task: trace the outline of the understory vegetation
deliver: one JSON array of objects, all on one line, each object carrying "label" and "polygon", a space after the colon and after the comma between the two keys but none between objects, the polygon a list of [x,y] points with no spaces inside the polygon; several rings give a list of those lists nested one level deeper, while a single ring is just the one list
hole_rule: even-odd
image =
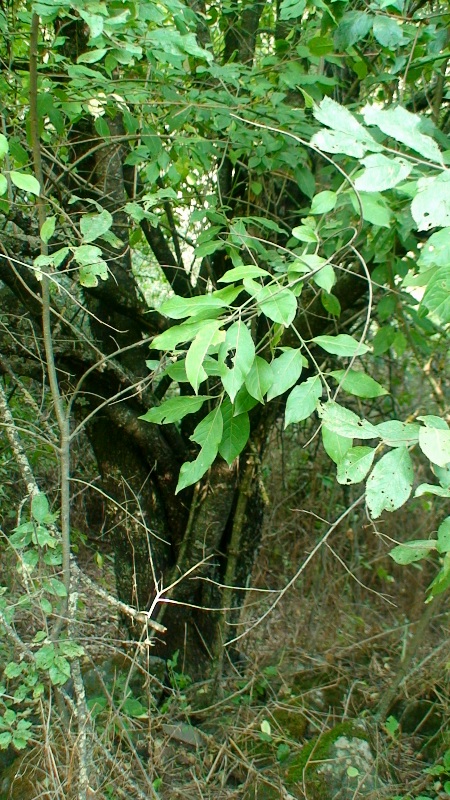
[{"label": "understory vegetation", "polygon": [[241,798],[245,800],[443,800],[450,795],[448,598],[450,583],[450,102],[448,72],[450,15],[446,4],[425,0],[226,0],[212,5],[201,0],[6,1],[0,13],[0,800],[124,798]]}]

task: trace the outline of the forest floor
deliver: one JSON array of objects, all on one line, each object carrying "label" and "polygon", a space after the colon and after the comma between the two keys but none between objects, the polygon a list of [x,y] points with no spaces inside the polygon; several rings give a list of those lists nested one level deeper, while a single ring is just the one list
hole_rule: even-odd
[{"label": "forest floor", "polygon": [[[307,775],[321,760],[316,746],[329,732],[350,730],[355,720],[362,722],[381,787],[374,793],[364,793],[356,781],[354,791],[340,796],[354,800],[443,800],[450,797],[450,650],[448,602],[437,611],[417,644],[415,637],[425,610],[426,588],[433,576],[433,568],[399,567],[389,558],[386,540],[402,541],[426,524],[420,508],[381,520],[375,528],[361,512],[348,518],[303,570],[305,561],[327,524],[352,502],[337,486],[309,464],[308,493],[298,477],[305,474],[305,463],[284,466],[283,475],[266,474],[274,496],[269,496],[262,544],[254,568],[252,589],[246,592],[240,623],[229,634],[241,656],[238,666],[230,657],[220,693],[208,707],[198,711],[199,688],[181,670],[182,656],[166,670],[146,646],[130,646],[123,655],[123,633],[113,608],[86,587],[81,587],[78,638],[86,652],[84,676],[96,741],[91,758],[100,780],[91,799],[148,798],[199,800],[329,800],[323,794],[313,794]],[[30,800],[71,795],[45,791],[47,776],[41,766],[42,746],[27,752],[28,783],[10,779],[13,767],[0,768],[0,800]],[[90,579],[110,594],[114,594],[114,571],[110,554],[100,541],[80,542],[77,562]],[[377,711],[406,663],[410,647],[418,645],[384,720],[376,722]],[[71,778],[62,762],[71,763],[70,754],[62,755],[55,725],[52,758],[59,761],[66,786]],[[309,746],[309,754],[301,775],[292,780],[292,765]],[[314,512],[307,506],[306,497],[314,497]],[[59,736],[66,736],[62,719]],[[154,676],[149,680],[147,666]]]}]

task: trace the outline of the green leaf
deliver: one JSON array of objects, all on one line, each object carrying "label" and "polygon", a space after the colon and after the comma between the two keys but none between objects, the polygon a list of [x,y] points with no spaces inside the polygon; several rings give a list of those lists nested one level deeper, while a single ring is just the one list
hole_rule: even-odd
[{"label": "green leaf", "polygon": [[362,159],[361,162],[365,167],[364,171],[358,176],[354,182],[354,186],[358,191],[375,192],[381,192],[392,188],[407,178],[411,171],[413,165],[404,159],[398,158],[389,158],[382,154],[372,154]]},{"label": "green leaf", "polygon": [[368,479],[366,486],[366,502],[373,518],[378,518],[384,510],[393,511],[399,508],[406,502],[410,495],[414,476],[410,454],[406,447],[399,447],[387,453],[378,461]]},{"label": "green leaf", "polygon": [[300,241],[308,243],[312,243],[316,244],[319,240],[318,236],[314,230],[315,229],[303,224],[292,229],[292,236],[293,236]]},{"label": "green leaf", "polygon": [[334,316],[339,317],[341,313],[341,306],[338,298],[331,294],[327,292],[323,291],[321,294],[321,302],[325,310],[330,314]]},{"label": "green leaf", "polygon": [[[362,215],[364,220],[376,226],[389,228],[391,223],[391,214],[389,208],[386,204],[381,194],[375,192],[371,194],[367,192],[359,192],[358,197],[362,207]],[[360,214],[360,208],[355,195],[351,194],[351,201],[356,213]]]},{"label": "green leaf", "polygon": [[418,443],[420,427],[419,423],[406,423],[396,420],[392,420],[375,426],[376,435],[380,437],[386,445],[390,447],[411,446]]},{"label": "green leaf", "polygon": [[234,403],[234,410],[235,416],[249,411],[257,405],[258,401],[248,393],[248,392],[244,384],[238,392],[235,398]]},{"label": "green leaf", "polygon": [[225,338],[225,333],[219,330],[223,323],[219,320],[213,320],[204,323],[192,342],[186,356],[185,364],[187,378],[197,394],[200,383],[208,378],[203,366],[203,361],[212,345],[218,344],[220,340]]},{"label": "green leaf", "polygon": [[441,524],[438,529],[438,535],[437,546],[438,552],[442,554],[450,551],[450,516],[448,516]]},{"label": "green leaf", "polygon": [[37,668],[45,671],[48,670],[53,663],[55,658],[55,647],[53,643],[48,643],[50,644],[46,644],[37,651],[35,655],[35,662]]},{"label": "green leaf", "polygon": [[344,50],[360,41],[368,34],[372,27],[373,20],[373,16],[364,11],[350,11],[344,15],[335,33],[335,45],[338,50]]},{"label": "green leaf", "polygon": [[32,194],[39,196],[41,191],[39,182],[33,175],[21,173],[15,171],[11,171],[10,176],[12,183],[19,189]]},{"label": "green leaf", "polygon": [[419,434],[419,445],[422,451],[432,463],[436,464],[440,467],[446,467],[450,462],[450,430],[445,430],[429,427],[421,427]]},{"label": "green leaf", "polygon": [[436,270],[429,281],[424,295],[421,302],[421,308],[426,307],[428,311],[434,315],[439,322],[445,325],[450,321],[450,266],[445,266]]},{"label": "green leaf", "polygon": [[336,192],[326,190],[319,193],[313,197],[310,214],[325,214],[335,208],[337,200],[337,196]]},{"label": "green leaf", "polygon": [[108,276],[108,268],[106,262],[99,260],[91,264],[80,267],[79,274],[79,280],[81,285],[87,288],[92,288],[98,286],[98,276],[102,281],[107,280]]},{"label": "green leaf", "polygon": [[55,596],[63,598],[67,596],[67,591],[65,586],[63,582],[55,578],[51,577],[43,582],[44,588],[51,594]]},{"label": "green leaf", "polygon": [[44,493],[39,493],[33,496],[31,506],[31,512],[33,517],[37,522],[41,524],[46,522],[49,512],[49,506],[48,501]]},{"label": "green leaf", "polygon": [[431,494],[442,497],[450,498],[450,489],[439,486],[428,484],[420,484],[417,488],[414,495],[415,497],[419,497],[426,493]]},{"label": "green leaf", "polygon": [[254,265],[243,265],[234,268],[228,271],[219,279],[219,283],[231,283],[242,279],[269,276],[271,275],[268,271]]},{"label": "green leaf", "polygon": [[336,277],[334,268],[331,264],[327,264],[316,273],[313,276],[313,281],[329,295],[332,289],[336,282]]},{"label": "green leaf", "polygon": [[[246,377],[250,371],[255,357],[255,348],[253,340],[249,331],[245,323],[241,319],[231,325],[226,334],[225,339],[219,351],[219,358],[224,364],[224,373],[222,379],[222,383],[232,402],[234,402],[237,393],[244,383]],[[225,360],[230,358],[233,365],[231,368],[225,365]]]},{"label": "green leaf", "polygon": [[[105,56],[108,51],[107,48],[98,48],[86,52],[79,55],[77,59],[77,63],[83,63],[88,64],[95,63],[101,60]],[[108,131],[109,134],[109,128]]]},{"label": "green leaf", "polygon": [[282,394],[293,386],[298,380],[301,374],[303,366],[303,358],[300,349],[288,349],[278,357],[274,359],[270,365],[272,376],[272,383],[268,391],[267,400],[269,401]]},{"label": "green leaf", "polygon": [[8,152],[9,148],[7,138],[3,135],[5,134],[0,134],[0,160],[3,160],[5,156]]},{"label": "green leaf", "polygon": [[426,243],[421,250],[417,264],[422,268],[427,268],[431,266],[441,266],[446,267],[450,262],[450,226],[431,235]]},{"label": "green leaf", "polygon": [[6,194],[8,188],[8,184],[6,179],[4,175],[0,174],[0,196]]},{"label": "green leaf", "polygon": [[12,740],[12,734],[9,732],[2,732],[4,733],[0,733],[0,750],[3,750],[8,748]]},{"label": "green leaf", "polygon": [[353,439],[342,436],[326,427],[326,425],[322,425],[321,430],[324,449],[331,459],[337,464],[342,461],[347,452],[352,448],[353,443]]},{"label": "green leaf", "polygon": [[401,106],[387,109],[383,109],[374,105],[365,107],[363,114],[366,124],[378,126],[382,132],[434,162],[442,164],[442,156],[437,145],[431,137],[420,132],[422,121],[421,117],[411,113]]},{"label": "green leaf", "polygon": [[54,664],[50,667],[48,671],[51,682],[54,685],[63,685],[67,682],[70,677],[70,663],[64,658],[60,656],[56,656],[55,659]]},{"label": "green leaf", "polygon": [[[427,603],[431,599],[447,590],[450,586],[450,553],[446,553],[442,560],[442,567],[435,579],[431,583],[427,590],[430,596],[427,600]],[[450,788],[450,781],[446,781],[444,788],[448,795]],[[419,796],[416,800],[420,800]]]},{"label": "green leaf", "polygon": [[431,414],[427,414],[416,417],[418,420],[424,423],[427,427],[447,431],[449,430],[449,426],[445,419],[441,417]]},{"label": "green leaf", "polygon": [[338,464],[337,473],[337,479],[340,484],[355,484],[361,482],[367,475],[372,465],[375,454],[375,449],[365,446],[357,446],[349,449],[343,458]]},{"label": "green leaf", "polygon": [[210,398],[207,396],[197,396],[195,397],[185,396],[171,398],[164,401],[160,406],[152,408],[139,418],[147,422],[158,424],[166,424],[178,422],[188,414],[196,413],[201,407],[206,399]]},{"label": "green leaf", "polygon": [[368,375],[362,372],[354,370],[336,370],[329,373],[339,384],[341,389],[356,396],[366,398],[373,398],[382,396],[388,394],[387,390],[376,381]]},{"label": "green leaf", "polygon": [[248,440],[250,433],[250,425],[249,418],[247,413],[243,413],[233,416],[234,412],[234,408],[228,398],[224,398],[221,406],[221,410],[223,421],[223,429],[222,438],[219,447],[219,453],[230,466],[243,450]]},{"label": "green leaf", "polygon": [[271,285],[263,287],[256,297],[256,301],[260,311],[264,313],[270,319],[287,327],[293,322],[297,312],[297,299],[294,293],[289,289]]},{"label": "green leaf", "polygon": [[101,213],[93,214],[86,214],[81,217],[80,224],[80,228],[84,243],[89,243],[100,237],[111,228],[113,221],[112,215],[105,208]]},{"label": "green leaf", "polygon": [[51,238],[55,230],[56,223],[56,219],[55,215],[50,217],[47,217],[45,221],[41,227],[40,235],[42,242],[47,243]]},{"label": "green leaf", "polygon": [[137,699],[132,697],[128,697],[124,702],[121,707],[123,713],[127,716],[132,718],[141,719],[148,719],[148,707],[146,707]]},{"label": "green leaf", "polygon": [[83,647],[77,643],[73,641],[69,640],[63,640],[59,642],[59,652],[67,658],[78,658],[84,655],[85,651]]},{"label": "green leaf", "polygon": [[90,30],[90,38],[94,39],[101,35],[103,31],[104,21],[104,17],[99,14],[94,14],[87,11],[81,8],[78,12],[82,18],[86,23]]},{"label": "green leaf", "polygon": [[[344,135],[350,141],[362,145],[362,150],[361,155],[363,155],[366,149],[378,152],[383,149],[375,140],[366,128],[360,124],[347,108],[326,96],[321,102],[319,106],[314,109],[314,115],[317,120],[330,128],[334,131]],[[366,13],[360,12],[362,17],[367,17]],[[315,142],[316,135],[312,137],[312,142]]]},{"label": "green leaf", "polygon": [[284,0],[280,3],[280,7],[279,14],[280,20],[286,20],[295,19],[301,16],[305,10],[306,4],[306,0]]},{"label": "green leaf", "polygon": [[285,414],[285,428],[292,423],[296,423],[308,418],[316,409],[320,398],[322,394],[322,384],[319,376],[315,376],[310,378],[292,390],[287,399]]},{"label": "green leaf", "polygon": [[450,170],[433,177],[424,177],[418,180],[418,190],[411,204],[411,213],[419,231],[426,231],[434,227],[444,227],[450,225]]},{"label": "green leaf", "polygon": [[166,350],[174,350],[178,344],[182,342],[188,342],[195,338],[195,337],[205,324],[203,319],[192,322],[185,322],[179,325],[174,326],[165,331],[154,338],[151,345],[151,349]]},{"label": "green leaf", "polygon": [[215,460],[222,437],[223,429],[223,419],[219,405],[209,413],[205,419],[196,427],[191,439],[201,445],[201,449],[197,457],[193,462],[189,462],[182,465],[176,490],[176,495],[183,489],[199,481],[203,476]]},{"label": "green leaf", "polygon": [[335,433],[347,438],[370,439],[377,437],[376,428],[367,420],[362,420],[352,411],[332,401],[330,401],[319,406],[318,410],[319,416],[325,426]]},{"label": "green leaf", "polygon": [[314,134],[311,140],[311,144],[320,151],[331,153],[340,153],[360,159],[365,155],[367,149],[376,149],[374,148],[368,148],[367,144],[355,139],[352,135],[345,133],[332,130],[323,130]]},{"label": "green leaf", "polygon": [[394,18],[383,15],[376,15],[373,24],[373,34],[375,38],[382,46],[391,50],[394,50],[406,41],[403,35],[402,28]]},{"label": "green leaf", "polygon": [[[96,131],[102,138],[107,139],[111,136],[111,131],[107,121],[102,115],[95,120],[94,126]],[[131,203],[126,205],[134,207],[135,204]],[[144,218],[145,214],[142,210],[142,218]],[[129,215],[132,216],[132,214]]]},{"label": "green leaf", "polygon": [[204,313],[213,315],[213,313],[229,306],[238,295],[242,288],[231,286],[222,290],[209,294],[190,298],[186,298],[175,296],[164,302],[160,309],[161,313],[170,318],[177,319],[198,315]]},{"label": "green leaf", "polygon": [[389,554],[397,564],[406,565],[420,560],[427,557],[431,551],[436,549],[437,541],[435,540],[414,540],[394,547]]},{"label": "green leaf", "polygon": [[347,334],[339,334],[335,336],[329,335],[316,336],[312,340],[328,353],[344,357],[353,357],[357,355],[361,355],[368,352],[371,348]]},{"label": "green leaf", "polygon": [[272,384],[273,380],[272,372],[269,364],[263,358],[256,356],[249,372],[245,380],[245,385],[249,394],[257,399],[259,403],[264,403],[264,396]]},{"label": "green leaf", "polygon": [[390,349],[394,342],[396,335],[395,329],[390,326],[384,326],[378,330],[373,340],[372,345],[374,355],[377,356],[382,355]]}]

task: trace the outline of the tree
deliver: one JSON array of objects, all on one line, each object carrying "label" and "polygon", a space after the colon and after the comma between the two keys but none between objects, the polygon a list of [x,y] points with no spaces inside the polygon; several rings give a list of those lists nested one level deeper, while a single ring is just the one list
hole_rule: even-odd
[{"label": "tree", "polygon": [[[77,436],[86,432],[97,463],[116,560],[119,599],[140,609],[150,609],[168,631],[159,652],[184,651],[186,668],[195,675],[219,674],[229,622],[234,622],[259,539],[263,512],[259,468],[272,424],[284,414],[286,425],[301,423],[318,409],[325,444],[343,484],[362,481],[378,457],[367,483],[367,504],[374,518],[407,500],[414,480],[409,450],[417,441],[438,470],[439,491],[448,493],[448,427],[430,416],[412,424],[385,420],[383,430],[336,401],[337,390],[362,398],[382,397],[387,391],[361,369],[361,357],[411,349],[411,358],[429,359],[450,321],[448,264],[450,212],[448,175],[447,10],[424,3],[381,2],[364,11],[356,3],[252,2],[213,4],[168,2],[48,3],[11,4],[1,12],[3,131],[0,141],[3,171],[0,181],[3,240],[0,273],[2,284],[2,371],[7,389],[24,380],[32,395],[41,381],[50,387],[59,436],[64,582],[70,588],[70,479],[70,453]],[[353,446],[353,439],[377,443]]]}]

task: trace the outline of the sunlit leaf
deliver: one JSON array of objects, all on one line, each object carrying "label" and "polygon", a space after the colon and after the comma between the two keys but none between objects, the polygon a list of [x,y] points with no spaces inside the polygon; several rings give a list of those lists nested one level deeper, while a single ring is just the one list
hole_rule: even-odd
[{"label": "sunlit leaf", "polygon": [[388,394],[387,390],[371,377],[363,372],[352,370],[335,370],[329,374],[339,383],[340,388],[349,393],[359,397],[368,398],[374,398]]},{"label": "sunlit leaf", "polygon": [[382,154],[372,154],[360,160],[365,168],[362,174],[357,177],[354,182],[355,187],[358,191],[375,192],[381,192],[394,187],[407,178],[411,171],[413,165],[404,159],[398,158],[389,158]]},{"label": "sunlit leaf", "polygon": [[270,365],[273,380],[267,394],[267,400],[270,400],[282,394],[294,385],[300,377],[303,366],[303,359],[300,349],[289,349],[273,360]]},{"label": "sunlit leaf", "polygon": [[334,431],[330,430],[324,423],[321,428],[322,439],[325,451],[336,464],[340,463],[353,444],[353,439],[342,436]]},{"label": "sunlit leaf", "polygon": [[188,414],[196,413],[208,398],[208,396],[180,396],[167,399],[159,406],[152,408],[143,415],[138,419],[157,424],[162,424],[175,423],[179,421]]},{"label": "sunlit leaf", "polygon": [[351,448],[347,451],[342,459],[338,464],[337,473],[337,479],[340,484],[355,484],[361,482],[367,475],[372,465],[375,454],[375,449],[365,446],[357,446]]},{"label": "sunlit leaf", "polygon": [[328,353],[337,355],[343,357],[352,357],[357,355],[361,355],[369,351],[369,347],[363,343],[358,341],[348,334],[339,334],[335,336],[331,335],[324,335],[313,337],[313,341]]},{"label": "sunlit leaf", "polygon": [[32,175],[27,174],[14,171],[10,171],[10,176],[12,183],[18,188],[26,192],[31,193],[37,196],[41,195],[40,194],[40,185],[38,180]]},{"label": "sunlit leaf", "polygon": [[185,363],[187,378],[197,394],[200,383],[207,379],[207,374],[203,366],[203,362],[207,354],[210,347],[214,344],[219,344],[220,338],[225,339],[225,332],[218,332],[222,324],[220,320],[211,320],[204,323],[192,342],[187,353]]},{"label": "sunlit leaf", "polygon": [[[225,339],[219,351],[219,358],[224,364],[224,371],[222,379],[222,383],[230,398],[233,403],[237,393],[242,386],[252,366],[255,356],[255,346],[251,335],[246,325],[243,321],[239,320],[231,325],[228,329],[226,333]],[[230,366],[225,362],[230,361]]]},{"label": "sunlit leaf", "polygon": [[422,122],[420,116],[412,113],[399,105],[394,108],[383,109],[376,105],[368,105],[364,111],[364,120],[369,125],[377,125],[384,133],[427,158],[442,165],[442,156],[436,142],[429,136],[421,133],[420,129]]},{"label": "sunlit leaf", "polygon": [[292,423],[296,423],[308,418],[314,412],[317,407],[319,399],[322,394],[322,384],[319,376],[315,376],[308,379],[303,383],[293,389],[289,395],[287,400],[285,414],[285,428]]},{"label": "sunlit leaf", "polygon": [[320,405],[318,409],[319,416],[322,420],[324,425],[332,431],[347,438],[370,439],[377,437],[376,428],[367,420],[361,419],[352,411],[334,402],[330,401]]},{"label": "sunlit leaf", "polygon": [[395,562],[402,565],[406,565],[420,560],[427,557],[431,551],[436,549],[437,541],[435,540],[414,540],[397,546],[392,549],[389,554]]},{"label": "sunlit leaf", "polygon": [[414,474],[410,455],[407,447],[399,447],[385,454],[377,463],[369,476],[366,486],[366,502],[373,518],[378,518],[384,510],[393,511],[401,507],[408,499],[411,493]]}]

